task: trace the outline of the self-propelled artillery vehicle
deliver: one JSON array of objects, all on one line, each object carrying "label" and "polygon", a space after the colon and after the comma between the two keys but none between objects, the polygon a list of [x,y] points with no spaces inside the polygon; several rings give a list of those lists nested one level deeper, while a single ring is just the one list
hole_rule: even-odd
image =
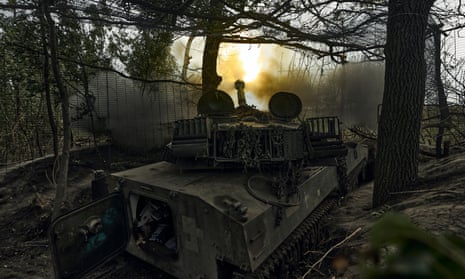
[{"label": "self-propelled artillery vehicle", "polygon": [[181,278],[286,278],[306,252],[315,244],[318,238],[318,224],[338,198],[365,173],[368,151],[365,146],[343,143],[340,123],[338,117],[325,117],[297,119],[303,106],[296,94],[278,91],[269,101],[269,112],[261,112],[241,101],[236,109],[230,96],[220,90],[202,95],[198,104],[198,117],[176,121],[172,142],[166,147],[166,160],[96,178],[93,182],[93,188],[109,190],[109,194],[100,199],[56,219],[49,230],[56,278],[78,278],[124,250],[170,275]]}]

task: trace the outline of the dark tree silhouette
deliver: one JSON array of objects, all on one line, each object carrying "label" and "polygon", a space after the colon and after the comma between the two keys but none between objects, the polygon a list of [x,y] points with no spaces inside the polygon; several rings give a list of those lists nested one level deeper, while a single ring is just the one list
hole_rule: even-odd
[{"label": "dark tree silhouette", "polygon": [[407,185],[416,183],[418,174],[419,135],[425,92],[426,68],[424,56],[425,44],[425,37],[429,14],[434,0],[421,1],[411,0],[390,0],[388,8],[387,39],[385,49],[386,60],[385,65],[385,83],[382,108],[378,130],[377,152],[373,201],[373,207],[381,205],[389,198],[391,192],[402,190]]}]

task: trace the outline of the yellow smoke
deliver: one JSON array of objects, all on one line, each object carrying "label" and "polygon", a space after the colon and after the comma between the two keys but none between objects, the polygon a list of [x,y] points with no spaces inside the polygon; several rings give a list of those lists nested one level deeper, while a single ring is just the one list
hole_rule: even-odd
[{"label": "yellow smoke", "polygon": [[[280,90],[295,93],[301,98],[304,108],[302,114],[306,117],[332,115],[339,115],[346,125],[361,123],[369,124],[371,128],[376,126],[376,116],[377,104],[382,102],[384,71],[383,64],[363,63],[353,63],[342,66],[328,65],[321,69],[323,60],[313,60],[283,47],[276,45],[258,45],[221,43],[217,66],[217,73],[223,77],[219,89],[229,93],[237,106],[237,94],[234,85],[235,81],[240,79],[245,81],[246,102],[250,105],[254,105],[261,110],[268,110],[268,102],[272,95]],[[192,57],[188,66],[192,69],[202,69],[203,40],[195,40],[190,53]],[[179,60],[179,64],[182,65],[187,37],[174,44],[173,53]],[[201,82],[200,71],[191,70],[188,75],[189,79],[194,82]]]},{"label": "yellow smoke", "polygon": [[[298,94],[305,103],[306,95],[313,91],[310,87],[309,82],[310,78],[303,78],[302,75],[296,76],[288,70],[291,63],[291,58],[295,52],[277,45],[270,45],[221,43],[220,48],[217,65],[217,73],[222,77],[222,81],[218,89],[225,91],[232,97],[237,106],[237,94],[234,86],[234,82],[239,79],[245,81],[245,86],[246,100],[249,105],[254,105],[261,110],[267,110],[269,100],[273,94],[279,91],[286,91]],[[189,69],[200,69],[202,66],[203,40],[194,40],[190,53],[191,58],[189,65]],[[182,38],[173,45],[172,52],[178,59],[179,66],[183,64],[183,60],[187,38]],[[201,77],[200,72],[188,71],[188,79],[193,82],[201,82]],[[294,69],[303,72],[303,69]]]},{"label": "yellow smoke", "polygon": [[234,86],[234,82],[239,79],[245,81],[245,88],[247,104],[254,105],[261,110],[267,110],[269,100],[273,94],[279,91],[288,91],[299,94],[308,91],[308,84],[303,79],[298,80],[287,72],[290,61],[291,52],[288,50],[276,45],[264,45],[230,44],[226,43],[221,45],[218,62],[218,74],[223,77],[219,89],[229,93],[237,105],[237,98]]}]

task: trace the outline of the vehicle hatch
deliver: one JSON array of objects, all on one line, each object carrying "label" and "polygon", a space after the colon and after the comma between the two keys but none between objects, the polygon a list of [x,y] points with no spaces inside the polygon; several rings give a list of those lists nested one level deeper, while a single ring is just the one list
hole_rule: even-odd
[{"label": "vehicle hatch", "polygon": [[128,241],[127,214],[123,196],[119,193],[115,193],[77,209],[59,217],[52,222],[49,233],[51,248],[52,259],[54,266],[56,278],[79,278],[99,265],[115,257],[120,252],[125,249]]}]

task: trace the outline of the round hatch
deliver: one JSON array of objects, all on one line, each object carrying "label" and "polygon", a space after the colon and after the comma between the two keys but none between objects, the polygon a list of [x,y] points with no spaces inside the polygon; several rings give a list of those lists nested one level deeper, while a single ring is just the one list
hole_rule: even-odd
[{"label": "round hatch", "polygon": [[300,99],[296,94],[287,92],[279,92],[274,94],[271,98],[269,102],[269,110],[274,117],[288,119],[296,118],[302,110],[302,103]]}]

